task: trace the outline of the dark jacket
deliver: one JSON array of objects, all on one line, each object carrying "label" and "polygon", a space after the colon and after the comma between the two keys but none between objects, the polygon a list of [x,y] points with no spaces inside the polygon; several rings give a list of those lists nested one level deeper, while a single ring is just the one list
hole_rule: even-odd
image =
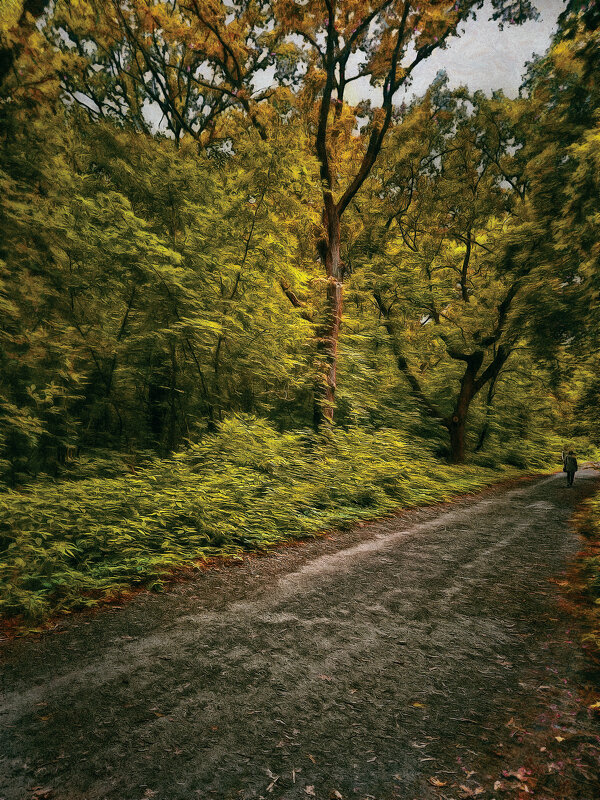
[{"label": "dark jacket", "polygon": [[565,459],[565,472],[576,472],[578,468],[577,460],[574,455],[567,455]]}]

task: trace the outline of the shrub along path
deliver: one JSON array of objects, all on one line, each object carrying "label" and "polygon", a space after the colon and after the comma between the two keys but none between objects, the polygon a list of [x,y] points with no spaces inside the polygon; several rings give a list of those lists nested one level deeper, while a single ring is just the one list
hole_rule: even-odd
[{"label": "shrub along path", "polygon": [[591,800],[596,796],[600,740],[593,695],[584,691],[583,657],[558,585],[579,543],[567,523],[575,506],[595,490],[599,472],[581,471],[569,490],[561,474],[459,500],[451,505],[411,511],[395,518],[207,572],[164,596],[140,595],[127,606],[72,618],[57,634],[4,643],[0,711],[0,799],[45,798],[60,800],[191,800],[195,798],[377,798],[542,798]]}]

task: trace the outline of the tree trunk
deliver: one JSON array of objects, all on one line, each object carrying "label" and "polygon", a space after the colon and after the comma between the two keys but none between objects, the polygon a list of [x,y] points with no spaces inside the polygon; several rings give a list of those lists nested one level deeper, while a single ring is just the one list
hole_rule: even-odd
[{"label": "tree trunk", "polygon": [[481,451],[484,445],[488,435],[490,426],[490,422],[492,411],[492,405],[494,398],[496,382],[499,374],[499,372],[493,376],[490,382],[486,400],[486,406],[484,422],[475,448],[475,452]]},{"label": "tree trunk", "polygon": [[465,459],[465,425],[471,402],[478,389],[475,382],[477,374],[482,364],[484,356],[483,351],[478,351],[462,358],[466,363],[466,368],[461,380],[460,391],[453,414],[447,419],[446,424],[450,437],[450,443],[451,463],[456,464],[463,463]]},{"label": "tree trunk", "polygon": [[338,343],[343,304],[343,266],[340,255],[340,220],[336,209],[331,204],[325,216],[328,237],[320,242],[319,249],[327,280],[324,319],[317,331],[317,376],[314,397],[314,421],[317,428],[325,422],[333,423],[335,401]]},{"label": "tree trunk", "polygon": [[166,414],[166,405],[168,401],[168,391],[165,387],[162,378],[159,374],[153,374],[149,380],[147,393],[148,422],[152,439],[157,449],[162,447],[164,427]]},{"label": "tree trunk", "polygon": [[448,426],[450,435],[451,463],[456,464],[464,463],[465,458],[465,417],[462,418],[457,415],[453,415]]}]

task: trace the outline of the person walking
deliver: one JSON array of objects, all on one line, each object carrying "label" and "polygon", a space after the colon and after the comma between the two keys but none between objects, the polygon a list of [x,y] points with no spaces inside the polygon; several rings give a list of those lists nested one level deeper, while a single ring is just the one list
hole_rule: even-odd
[{"label": "person walking", "polygon": [[577,461],[575,456],[573,450],[570,450],[566,456],[564,463],[564,470],[567,475],[567,486],[571,487],[573,484],[575,472],[577,471],[578,467]]}]

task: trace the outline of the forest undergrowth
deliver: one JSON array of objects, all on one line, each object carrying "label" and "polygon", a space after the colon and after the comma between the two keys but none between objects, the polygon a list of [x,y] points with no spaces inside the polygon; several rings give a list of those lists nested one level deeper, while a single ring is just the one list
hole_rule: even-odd
[{"label": "forest undergrowth", "polygon": [[[319,436],[309,431],[280,434],[266,421],[235,416],[221,424],[219,431],[168,459],[154,459],[139,467],[121,465],[119,474],[85,477],[79,480],[39,481],[19,491],[8,490],[0,499],[0,613],[7,618],[21,617],[26,622],[37,622],[52,614],[93,606],[137,585],[160,590],[175,568],[200,564],[213,557],[239,558],[244,552],[263,550],[278,543],[303,538],[405,508],[439,502],[524,472],[517,466],[450,465],[428,452],[422,441],[411,440],[397,430],[385,429],[372,433],[356,428],[332,430]],[[532,472],[549,466],[540,451],[529,465]]]},{"label": "forest undergrowth", "polygon": [[588,655],[600,666],[600,492],[585,502],[575,519],[575,525],[583,540],[584,546],[579,558],[578,580],[580,589],[586,602],[583,613],[585,631],[582,637],[582,643]]}]

